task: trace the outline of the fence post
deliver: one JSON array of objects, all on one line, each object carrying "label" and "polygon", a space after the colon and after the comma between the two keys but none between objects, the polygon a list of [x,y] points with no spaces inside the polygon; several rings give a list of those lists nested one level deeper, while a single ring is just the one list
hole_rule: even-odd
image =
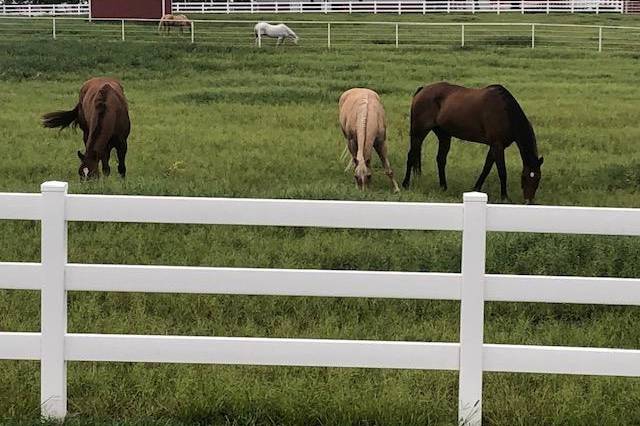
[{"label": "fence post", "polygon": [[476,426],[481,424],[482,414],[483,337],[484,317],[484,296],[486,241],[486,228],[487,194],[473,192],[464,194],[464,207],[462,257],[462,281],[460,315],[460,343],[459,388],[459,424]]},{"label": "fence post", "polygon": [[194,21],[191,21],[191,43],[193,44],[195,41],[195,25]]},{"label": "fence post", "polygon": [[349,1],[349,14],[352,14],[352,3],[353,2]]},{"label": "fence post", "polygon": [[550,12],[550,0],[547,0],[546,7],[546,14],[549,14]]},{"label": "fence post", "polygon": [[65,268],[67,261],[67,224],[65,214],[65,206],[68,183],[51,181],[41,184],[42,204],[41,241],[42,280],[41,301],[41,415],[47,418],[64,419],[67,411],[67,397],[66,364],[64,350],[64,341],[67,330],[67,300],[65,286]]},{"label": "fence post", "polygon": [[254,12],[254,4],[253,0],[250,3],[250,13],[253,14]]},{"label": "fence post", "polygon": [[602,26],[599,27],[598,42],[598,52],[602,52]]},{"label": "fence post", "polygon": [[531,29],[531,48],[534,49],[535,47],[535,24],[532,24]]},{"label": "fence post", "polygon": [[426,0],[423,0],[422,5],[422,10],[424,16],[426,13]]},{"label": "fence post", "polygon": [[395,26],[395,47],[398,48],[399,46],[399,24],[396,23]]},{"label": "fence post", "polygon": [[599,13],[599,0],[596,4],[596,15],[600,14]]},{"label": "fence post", "polygon": [[447,0],[447,13],[450,13],[450,0]]},{"label": "fence post", "polygon": [[524,0],[520,0],[521,6],[521,13],[523,14],[525,13],[524,4]]},{"label": "fence post", "polygon": [[374,14],[377,14],[377,1],[374,0],[373,7],[374,5]]},{"label": "fence post", "polygon": [[571,12],[573,15],[575,8],[575,0],[571,0]]},{"label": "fence post", "polygon": [[465,45],[465,28],[464,24],[461,24],[461,47],[464,47]]},{"label": "fence post", "polygon": [[52,35],[54,40],[56,40],[57,35],[56,32],[56,19],[57,18],[53,17],[52,22]]},{"label": "fence post", "polygon": [[124,41],[124,18],[122,21],[122,41]]},{"label": "fence post", "polygon": [[499,16],[500,12],[500,0],[498,0],[497,3],[497,13]]},{"label": "fence post", "polygon": [[472,14],[475,14],[475,0],[472,0],[471,5],[471,10]]},{"label": "fence post", "polygon": [[327,23],[327,48],[330,49],[331,47],[331,24],[329,23]]},{"label": "fence post", "polygon": [[402,2],[399,0],[398,3],[398,15],[401,15],[401,8]]}]

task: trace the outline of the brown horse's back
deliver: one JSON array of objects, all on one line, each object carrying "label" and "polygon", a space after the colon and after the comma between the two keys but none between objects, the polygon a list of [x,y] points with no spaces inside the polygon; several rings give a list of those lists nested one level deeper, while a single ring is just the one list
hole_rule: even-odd
[{"label": "brown horse's back", "polygon": [[521,120],[513,121],[510,112],[514,107],[515,100],[505,88],[499,85],[493,85],[478,89],[459,86],[443,82],[426,86],[418,91],[413,99],[411,112],[412,131],[420,132],[424,129],[430,129],[437,128],[445,132],[450,136],[469,141],[487,144],[491,141],[500,140],[506,146],[515,140],[520,132],[518,127],[522,125]]},{"label": "brown horse's back", "polygon": [[81,88],[79,101],[80,111],[79,115],[81,128],[89,134],[88,145],[95,137],[102,136],[109,138],[114,135],[126,139],[130,129],[130,123],[127,103],[122,85],[116,80],[108,78],[94,78],[87,81]]}]

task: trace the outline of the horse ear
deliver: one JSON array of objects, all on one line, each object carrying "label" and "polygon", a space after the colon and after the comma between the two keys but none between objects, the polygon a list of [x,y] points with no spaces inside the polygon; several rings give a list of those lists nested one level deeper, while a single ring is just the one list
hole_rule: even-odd
[{"label": "horse ear", "polygon": [[544,161],[544,157],[540,157],[538,160],[539,164],[540,167],[542,165]]},{"label": "horse ear", "polygon": [[83,154],[79,151],[77,151],[77,154],[80,160],[84,160],[85,157],[84,154]]}]

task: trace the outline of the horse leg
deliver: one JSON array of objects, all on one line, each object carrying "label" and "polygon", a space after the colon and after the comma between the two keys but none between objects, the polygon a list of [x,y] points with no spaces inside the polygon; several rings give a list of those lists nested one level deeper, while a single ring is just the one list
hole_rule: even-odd
[{"label": "horse leg", "polygon": [[508,196],[507,191],[507,174],[505,160],[504,152],[504,148],[500,147],[492,147],[493,154],[497,169],[500,180],[501,190],[501,201],[511,202]]},{"label": "horse leg", "polygon": [[124,178],[126,174],[126,170],[125,159],[127,151],[127,143],[126,139],[121,141],[116,147],[117,154],[118,160],[118,171],[121,177]]},{"label": "horse leg", "polygon": [[387,150],[387,146],[384,140],[379,142],[378,143],[378,139],[374,144],[374,148],[379,156],[385,171],[385,173],[391,181],[395,193],[400,192],[400,189],[396,181],[395,182],[393,171],[388,160]]},{"label": "horse leg", "polygon": [[407,158],[407,165],[405,177],[402,184],[403,188],[409,188],[412,169],[417,174],[421,174],[421,150],[423,142],[431,129],[421,130],[423,129],[418,130],[411,128],[411,138],[410,147]]},{"label": "horse leg", "polygon": [[103,176],[107,178],[110,174],[110,168],[109,164],[110,156],[112,146],[110,143],[105,149],[105,150],[102,154],[100,159],[102,164],[102,168]]},{"label": "horse leg", "polygon": [[282,43],[283,39],[282,37],[278,37],[277,39],[276,46],[278,46]]},{"label": "horse leg", "polygon": [[450,148],[451,137],[447,134],[440,130],[436,129],[435,132],[439,140],[439,144],[437,156],[437,161],[439,176],[439,180],[440,186],[443,190],[447,191],[446,172],[446,166],[447,158]]},{"label": "horse leg", "polygon": [[476,182],[474,186],[474,191],[480,192],[483,185],[494,163],[494,158],[491,149],[487,153],[486,159],[481,173]]}]

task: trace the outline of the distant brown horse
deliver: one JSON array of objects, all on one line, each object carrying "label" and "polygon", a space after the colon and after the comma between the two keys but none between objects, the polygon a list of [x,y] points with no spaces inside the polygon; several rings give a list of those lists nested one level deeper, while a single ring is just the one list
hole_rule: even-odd
[{"label": "distant brown horse", "polygon": [[378,94],[370,89],[360,88],[353,88],[343,93],[339,100],[339,118],[343,134],[347,141],[347,145],[352,157],[352,161],[355,168],[355,179],[358,188],[365,189],[371,178],[370,164],[372,149],[376,150],[382,162],[385,172],[391,181],[396,192],[400,190],[393,177],[393,172],[390,166],[387,155],[385,113]]},{"label": "distant brown horse", "polygon": [[84,83],[81,89],[78,103],[73,110],[48,113],[43,116],[43,126],[49,128],[65,128],[71,125],[78,126],[82,129],[85,148],[85,153],[77,152],[81,162],[79,173],[82,179],[98,177],[98,163],[102,162],[102,170],[105,177],[110,174],[109,162],[111,150],[116,148],[118,159],[118,172],[124,178],[126,174],[125,160],[127,149],[127,141],[130,131],[130,123],[127,103],[122,86],[118,81],[107,78],[93,78]]},{"label": "distant brown horse", "polygon": [[179,28],[181,33],[183,33],[185,28],[191,29],[191,22],[186,15],[180,15],[166,14],[162,16],[159,22],[158,29],[159,33],[164,29],[167,35],[170,31],[171,27],[175,27]]},{"label": "distant brown horse", "polygon": [[408,188],[412,170],[419,174],[421,170],[421,149],[423,141],[429,132],[433,130],[439,141],[437,158],[440,186],[447,190],[445,167],[452,137],[488,145],[489,149],[483,169],[475,185],[474,190],[480,190],[495,161],[500,179],[502,200],[508,200],[507,187],[507,176],[504,153],[505,148],[515,142],[519,149],[523,164],[521,184],[526,204],[532,203],[541,178],[542,157],[538,157],[536,138],[532,126],[517,101],[507,89],[500,85],[493,85],[478,89],[466,88],[443,82],[419,88],[414,95],[411,108],[410,148],[407,161],[407,168],[403,186]]}]

